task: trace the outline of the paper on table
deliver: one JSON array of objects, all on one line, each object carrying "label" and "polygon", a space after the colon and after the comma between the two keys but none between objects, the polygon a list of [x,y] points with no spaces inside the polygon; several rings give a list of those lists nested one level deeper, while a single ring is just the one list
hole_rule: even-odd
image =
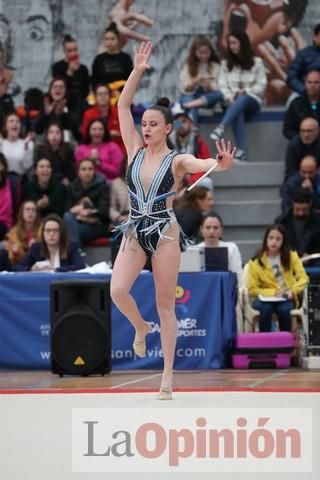
[{"label": "paper on table", "polygon": [[277,302],[286,301],[287,299],[287,298],[275,296],[268,296],[260,295],[258,296],[259,300],[267,302]]}]

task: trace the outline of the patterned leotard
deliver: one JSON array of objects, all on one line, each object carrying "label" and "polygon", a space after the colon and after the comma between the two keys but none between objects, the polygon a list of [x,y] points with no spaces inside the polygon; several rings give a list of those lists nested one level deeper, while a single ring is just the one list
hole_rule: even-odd
[{"label": "patterned leotard", "polygon": [[130,210],[128,220],[115,228],[115,230],[119,230],[127,237],[134,235],[145,252],[149,256],[154,254],[161,239],[170,239],[165,234],[166,230],[177,221],[172,208],[167,208],[166,203],[166,198],[177,193],[171,190],[175,182],[172,171],[172,162],[177,152],[173,151],[169,153],[162,159],[161,163],[152,180],[146,196],[141,180],[140,173],[146,149],[142,148],[136,154],[129,166],[127,172],[127,181],[130,200]]}]

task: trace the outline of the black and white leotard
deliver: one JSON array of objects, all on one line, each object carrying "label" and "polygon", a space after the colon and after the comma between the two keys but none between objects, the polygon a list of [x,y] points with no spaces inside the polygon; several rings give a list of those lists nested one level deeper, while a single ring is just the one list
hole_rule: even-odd
[{"label": "black and white leotard", "polygon": [[161,239],[171,239],[164,234],[169,228],[177,222],[173,209],[167,207],[166,202],[167,197],[177,194],[172,189],[175,182],[172,171],[172,163],[177,151],[170,151],[162,160],[160,165],[153,178],[146,195],[142,184],[140,173],[145,154],[145,149],[141,148],[136,154],[129,166],[127,172],[127,181],[130,200],[130,208],[128,220],[116,227],[115,230],[121,231],[127,238],[133,235],[148,256],[154,254]]}]

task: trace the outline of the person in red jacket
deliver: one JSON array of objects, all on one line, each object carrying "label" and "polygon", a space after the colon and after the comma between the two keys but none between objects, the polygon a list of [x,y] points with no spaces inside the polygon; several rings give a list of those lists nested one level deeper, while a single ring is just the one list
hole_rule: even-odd
[{"label": "person in red jacket", "polygon": [[[175,150],[179,153],[187,153],[193,155],[198,159],[206,159],[212,157],[208,146],[204,139],[199,135],[195,129],[191,115],[186,111],[179,107],[171,109],[174,116],[174,130],[170,138],[173,144]],[[188,185],[192,184],[204,174],[200,172],[187,175],[186,180]],[[211,190],[213,189],[213,183],[211,177],[206,177],[201,183],[201,185]]]},{"label": "person in red jacket", "polygon": [[84,112],[81,125],[81,131],[83,139],[85,139],[89,124],[95,119],[101,119],[107,128],[113,141],[114,141],[119,145],[123,152],[125,152],[120,130],[117,107],[111,105],[110,101],[111,99],[110,89],[105,85],[101,85],[96,86],[95,95],[96,105],[90,108]]}]

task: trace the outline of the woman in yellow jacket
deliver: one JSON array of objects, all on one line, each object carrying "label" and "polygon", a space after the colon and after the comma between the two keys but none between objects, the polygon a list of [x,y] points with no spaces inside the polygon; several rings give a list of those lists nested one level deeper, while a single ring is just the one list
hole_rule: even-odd
[{"label": "woman in yellow jacket", "polygon": [[286,232],[283,226],[279,225],[271,225],[265,232],[262,248],[252,260],[248,263],[248,272],[247,283],[249,296],[253,299],[252,307],[260,311],[259,324],[259,331],[264,332],[271,331],[271,320],[273,312],[277,315],[279,326],[281,331],[291,331],[291,320],[290,311],[297,306],[299,293],[302,292],[305,286],[308,282],[308,278],[298,255],[295,251],[290,251]]}]

